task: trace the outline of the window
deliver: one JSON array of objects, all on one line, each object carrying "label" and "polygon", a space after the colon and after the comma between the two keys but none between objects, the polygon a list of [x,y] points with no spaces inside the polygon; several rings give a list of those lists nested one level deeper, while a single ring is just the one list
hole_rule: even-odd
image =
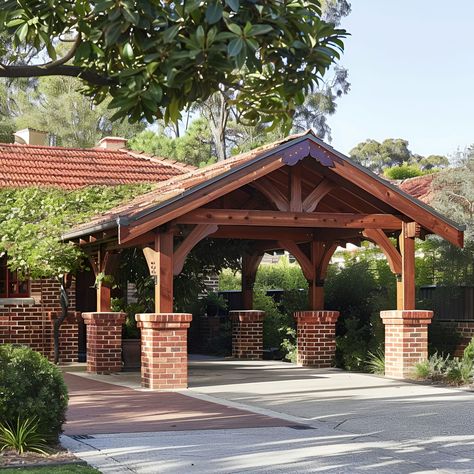
[{"label": "window", "polygon": [[0,298],[29,297],[29,280],[19,280],[17,273],[9,270],[7,264],[7,256],[3,255],[0,259]]}]

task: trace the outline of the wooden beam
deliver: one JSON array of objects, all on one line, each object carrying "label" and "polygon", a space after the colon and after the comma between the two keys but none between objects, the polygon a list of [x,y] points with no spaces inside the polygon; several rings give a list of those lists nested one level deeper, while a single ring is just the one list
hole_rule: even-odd
[{"label": "wooden beam", "polygon": [[325,242],[314,240],[311,244],[311,264],[314,269],[314,275],[312,279],[308,280],[309,286],[309,301],[310,309],[315,310],[320,310],[324,309],[324,280],[326,276],[329,263],[334,253],[338,246],[337,243]]},{"label": "wooden beam", "polygon": [[316,188],[314,188],[312,192],[307,196],[303,202],[303,212],[313,212],[317,207],[320,201],[331,191],[335,188],[335,185],[327,179],[325,179],[319,183]]},{"label": "wooden beam", "polygon": [[249,210],[240,210],[232,209],[228,210],[202,208],[187,213],[175,221],[179,224],[206,224],[256,226],[285,227],[297,227],[350,228],[360,229],[371,228],[378,228],[396,230],[401,228],[401,221],[397,216],[384,214],[325,213],[309,213]]},{"label": "wooden beam", "polygon": [[365,229],[363,232],[364,237],[370,240],[377,245],[382,250],[386,257],[392,272],[399,275],[402,273],[402,258],[400,254],[390,240],[386,235],[381,229]]},{"label": "wooden beam", "polygon": [[302,193],[301,168],[298,166],[294,166],[290,168],[289,188],[290,186],[290,211],[295,212],[303,212]]},{"label": "wooden beam", "polygon": [[403,223],[402,231],[400,235],[400,247],[402,259],[402,272],[401,285],[397,286],[397,290],[401,291],[402,293],[397,299],[403,307],[397,309],[410,310],[415,309],[415,238],[410,236],[410,228],[407,223]]},{"label": "wooden beam", "polygon": [[462,248],[464,241],[464,232],[457,229],[432,213],[413,202],[402,194],[393,190],[373,176],[346,161],[338,161],[330,171],[344,178],[351,183],[362,190],[367,190],[370,194],[378,199],[382,202],[391,206],[412,220],[428,230],[442,237],[457,246]]},{"label": "wooden beam", "polygon": [[187,237],[183,240],[174,253],[173,260],[173,275],[177,276],[181,273],[187,256],[194,246],[207,236],[214,233],[218,230],[218,226],[214,224],[197,224]]},{"label": "wooden beam", "polygon": [[221,226],[216,232],[212,234],[212,238],[229,238],[255,240],[293,240],[299,242],[311,241],[313,237],[313,233],[311,229],[284,227],[267,227],[245,226]]},{"label": "wooden beam", "polygon": [[269,202],[273,204],[279,211],[285,211],[289,210],[289,204],[288,200],[281,191],[274,186],[268,178],[264,177],[249,184],[256,189],[267,198]]},{"label": "wooden beam", "polygon": [[120,242],[126,242],[146,232],[154,229],[180,216],[185,213],[197,208],[249,183],[254,181],[284,166],[282,158],[272,155],[260,161],[245,166],[226,177],[211,183],[206,186],[200,187],[183,198],[177,200],[165,207],[147,215],[131,225],[120,227]]}]

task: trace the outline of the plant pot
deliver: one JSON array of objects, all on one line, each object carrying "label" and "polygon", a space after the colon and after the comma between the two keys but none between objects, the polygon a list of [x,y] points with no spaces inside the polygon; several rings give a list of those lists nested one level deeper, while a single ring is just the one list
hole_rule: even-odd
[{"label": "plant pot", "polygon": [[122,339],[122,352],[123,370],[135,370],[140,369],[141,365],[141,339]]}]

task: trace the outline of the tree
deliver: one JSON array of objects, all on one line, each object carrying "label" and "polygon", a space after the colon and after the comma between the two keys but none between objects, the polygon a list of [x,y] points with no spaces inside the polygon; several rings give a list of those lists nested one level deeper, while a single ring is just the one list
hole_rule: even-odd
[{"label": "tree", "polygon": [[133,150],[142,151],[149,154],[174,159],[195,166],[202,166],[216,161],[216,151],[207,120],[203,118],[199,118],[192,121],[185,133],[181,136],[174,138],[166,135],[162,127],[159,127],[156,133],[148,129],[137,135],[129,141],[128,146]]},{"label": "tree", "polygon": [[59,359],[59,328],[67,316],[69,304],[67,275],[81,268],[84,255],[76,245],[61,243],[61,233],[69,227],[80,222],[95,214],[105,211],[150,189],[148,185],[131,185],[111,187],[93,186],[73,191],[41,188],[0,189],[0,254],[8,253],[8,264],[11,270],[17,271],[23,278],[52,278],[57,280],[60,286],[61,316],[54,322],[54,358],[57,363]]},{"label": "tree", "polygon": [[[415,168],[407,169],[407,176],[403,172],[403,170],[394,170],[394,173],[400,176],[410,177],[409,175],[418,175],[429,170],[434,171],[449,165],[449,161],[446,157],[438,155],[432,155],[425,157],[413,153],[408,149],[409,144],[407,140],[390,138],[385,140],[381,143],[373,139],[369,139],[356,145],[349,153],[351,158],[376,173],[381,174],[388,168],[396,168],[414,164]],[[420,170],[419,174],[414,171],[417,166]]]},{"label": "tree", "polygon": [[[127,117],[134,122],[144,118],[151,122],[158,117],[177,122],[181,112],[199,100],[204,100],[220,90],[230,90],[235,94],[233,102],[242,119],[249,123],[291,123],[291,115],[339,56],[346,32],[323,19],[319,0],[296,0],[290,3],[271,0],[264,2],[240,2],[236,0],[217,0],[165,2],[124,0],[64,1],[55,2],[54,10],[48,2],[5,0],[0,13],[0,30],[13,38],[13,52],[4,47],[1,56],[13,57],[25,44],[34,47],[40,57],[48,55],[50,59],[42,63],[0,63],[0,77],[33,77],[57,75],[79,77],[86,83],[85,91],[99,103],[109,93],[113,98],[109,106],[117,109],[115,118]],[[69,41],[69,50],[59,58],[57,45]]]},{"label": "tree", "polygon": [[96,145],[99,140],[105,136],[112,135],[130,138],[144,129],[146,125],[142,122],[132,124],[122,121],[112,122],[111,118],[113,114],[107,107],[111,99],[107,99],[99,105],[95,105],[89,97],[83,95],[79,91],[81,85],[79,79],[68,77],[40,77],[37,86],[19,90],[16,99],[15,123],[17,129],[29,127],[50,132],[55,135],[57,144],[61,146],[87,148]]}]

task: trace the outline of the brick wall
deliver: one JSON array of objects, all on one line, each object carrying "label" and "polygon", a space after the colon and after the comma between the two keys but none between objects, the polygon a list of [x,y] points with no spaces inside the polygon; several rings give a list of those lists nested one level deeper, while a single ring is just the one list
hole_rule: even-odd
[{"label": "brick wall", "polygon": [[[458,357],[462,357],[465,348],[474,336],[474,321],[438,321],[434,320],[434,324],[441,329],[442,332],[446,335],[445,338],[448,343],[448,352],[452,355]],[[450,340],[450,335],[457,334],[454,344]]]},{"label": "brick wall", "polygon": [[[31,281],[31,298],[2,299],[0,306],[0,343],[11,343],[24,344],[41,353],[52,360],[53,354],[53,335],[51,315],[59,313],[61,309],[59,299],[59,285],[55,280],[47,279]],[[61,327],[60,335],[61,339],[60,346],[63,350],[60,361],[65,363],[77,361],[77,324],[70,318]],[[70,299],[70,312],[75,312],[75,285],[74,280],[68,292]]]}]

